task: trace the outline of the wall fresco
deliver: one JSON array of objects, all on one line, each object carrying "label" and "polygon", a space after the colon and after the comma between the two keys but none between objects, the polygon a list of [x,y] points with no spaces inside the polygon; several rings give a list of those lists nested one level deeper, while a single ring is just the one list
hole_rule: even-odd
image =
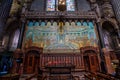
[{"label": "wall fresco", "polygon": [[27,47],[25,48],[32,46],[43,47],[45,49],[78,49],[82,47],[89,46],[95,46],[96,48],[97,44],[97,40],[95,31],[94,26],[92,22],[76,22],[78,23],[73,22],[69,23],[70,22],[65,22],[63,25],[63,22],[58,22],[60,23],[55,22],[51,23],[51,22],[44,23],[46,22],[29,22],[27,27],[26,28],[26,33],[24,47]]}]

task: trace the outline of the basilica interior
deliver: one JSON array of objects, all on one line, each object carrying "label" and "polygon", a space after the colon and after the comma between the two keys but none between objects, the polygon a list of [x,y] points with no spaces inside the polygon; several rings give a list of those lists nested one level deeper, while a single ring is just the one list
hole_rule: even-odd
[{"label": "basilica interior", "polygon": [[118,0],[61,0],[0,0],[0,80],[120,80],[120,11],[120,1]]}]

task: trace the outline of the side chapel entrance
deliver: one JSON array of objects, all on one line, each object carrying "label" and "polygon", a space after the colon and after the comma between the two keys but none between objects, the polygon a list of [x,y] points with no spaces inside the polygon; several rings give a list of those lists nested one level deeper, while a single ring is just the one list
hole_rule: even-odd
[{"label": "side chapel entrance", "polygon": [[99,71],[99,62],[96,49],[91,49],[94,48],[93,46],[90,50],[89,48],[84,49],[84,54],[83,52],[84,56],[84,60],[85,70],[88,71],[94,72]]},{"label": "side chapel entrance", "polygon": [[38,72],[39,62],[39,60],[40,56],[38,55],[40,55],[39,52],[40,51],[29,49],[31,50],[28,50],[25,56],[25,64],[24,62],[25,68],[25,73],[30,74],[37,72]]}]

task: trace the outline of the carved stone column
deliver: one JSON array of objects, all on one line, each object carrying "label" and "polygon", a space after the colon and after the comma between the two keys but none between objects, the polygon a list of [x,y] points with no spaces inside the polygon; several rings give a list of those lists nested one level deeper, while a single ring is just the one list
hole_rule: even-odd
[{"label": "carved stone column", "polygon": [[25,29],[25,19],[23,18],[21,18],[21,27],[19,40],[18,47],[16,47],[21,49],[22,45],[23,38]]},{"label": "carved stone column", "polygon": [[98,32],[99,42],[99,47],[100,55],[100,59],[101,61],[100,62],[101,70],[104,74],[105,73],[107,72],[105,60],[104,54],[102,50],[104,47],[105,46],[103,38],[103,33],[102,35],[103,31],[102,33],[102,27],[100,26],[100,22],[99,19],[96,23],[96,27]]}]

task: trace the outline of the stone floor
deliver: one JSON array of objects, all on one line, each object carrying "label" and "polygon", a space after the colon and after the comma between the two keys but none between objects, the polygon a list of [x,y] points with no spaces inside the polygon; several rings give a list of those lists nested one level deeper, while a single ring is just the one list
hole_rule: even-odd
[{"label": "stone floor", "polygon": [[[84,77],[85,72],[72,72],[72,75],[75,76],[79,76],[80,80],[85,80]],[[19,80],[26,80],[24,79],[30,76],[34,74],[25,74],[21,75],[21,76]],[[37,78],[33,78],[30,80],[37,80]],[[45,73],[45,75],[46,75],[46,74]]]},{"label": "stone floor", "polygon": [[[19,80],[24,80],[28,77],[29,77],[34,74],[22,74]],[[30,80],[37,80],[37,78],[33,78]]]}]

